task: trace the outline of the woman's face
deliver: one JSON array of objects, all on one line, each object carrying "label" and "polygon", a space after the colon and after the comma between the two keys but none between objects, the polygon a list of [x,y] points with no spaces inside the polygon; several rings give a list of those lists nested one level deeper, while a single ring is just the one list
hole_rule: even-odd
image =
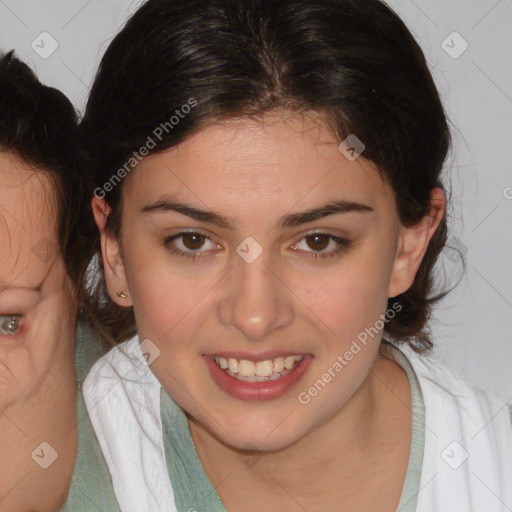
[{"label": "woman's face", "polygon": [[44,379],[50,374],[63,371],[61,365],[63,354],[67,357],[73,353],[73,344],[68,341],[62,344],[60,334],[61,326],[67,323],[73,301],[66,270],[58,249],[55,207],[55,199],[49,191],[53,186],[46,172],[37,172],[14,155],[6,152],[0,152],[0,379],[0,410],[40,392]]},{"label": "woman's face", "polygon": [[[406,230],[399,222],[393,192],[372,163],[360,157],[351,162],[338,148],[338,144],[324,126],[310,118],[272,114],[264,117],[264,123],[249,120],[233,121],[207,127],[176,148],[145,158],[123,184],[121,256],[117,242],[103,233],[103,248],[109,292],[120,305],[133,306],[140,338],[152,369],[168,393],[220,440],[234,447],[255,446],[264,451],[288,446],[330,419],[364,381],[377,355],[388,298],[409,288],[433,229],[430,222]],[[101,230],[104,220],[103,200],[94,199],[96,219]],[[126,292],[126,300],[115,295],[120,289]],[[230,375],[220,367],[229,364]]]}]

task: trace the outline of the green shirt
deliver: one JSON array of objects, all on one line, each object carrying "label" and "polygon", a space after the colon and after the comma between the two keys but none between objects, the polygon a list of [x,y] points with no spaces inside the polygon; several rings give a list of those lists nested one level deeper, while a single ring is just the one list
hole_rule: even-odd
[{"label": "green shirt", "polygon": [[121,512],[113,491],[110,474],[89,418],[82,394],[82,387],[83,381],[91,367],[102,354],[102,349],[98,339],[87,326],[79,324],[77,328],[75,354],[75,362],[77,378],[77,412],[78,434],[78,451],[67,500],[57,512],[90,512],[94,511],[109,512]]},{"label": "green shirt", "polygon": [[[176,507],[178,512],[188,512],[192,510],[212,512],[227,512],[225,507],[204,470],[190,434],[187,418],[183,411],[162,388],[161,393],[161,413],[163,429],[163,436],[168,472],[173,488]],[[424,445],[424,404],[418,380],[411,365],[405,356],[397,349],[389,345],[390,356],[403,368],[406,373],[410,383],[412,403],[412,438],[407,471],[397,512],[414,512],[416,508],[417,496],[419,491]]]}]

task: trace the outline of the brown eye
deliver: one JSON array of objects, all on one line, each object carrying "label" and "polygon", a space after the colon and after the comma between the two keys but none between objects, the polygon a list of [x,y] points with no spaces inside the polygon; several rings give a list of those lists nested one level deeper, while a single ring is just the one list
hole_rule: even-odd
[{"label": "brown eye", "polygon": [[196,250],[201,249],[207,237],[199,233],[186,233],[182,234],[182,243],[187,249],[192,250]]},{"label": "brown eye", "polygon": [[206,258],[208,252],[212,252],[211,247],[208,251],[208,243],[215,249],[219,249],[219,246],[212,241],[209,236],[203,233],[195,231],[183,231],[171,236],[169,236],[162,240],[163,246],[169,250],[173,254],[181,258],[181,257],[185,256],[193,261],[197,258]]},{"label": "brown eye", "polygon": [[308,254],[306,256],[314,259],[319,258],[323,259],[333,257],[339,256],[351,246],[351,240],[340,238],[328,233],[315,232],[306,235],[297,243],[291,247],[295,250],[299,250]]},{"label": "brown eye", "polygon": [[316,251],[321,251],[328,247],[331,238],[329,235],[323,234],[314,233],[305,237],[309,247]]}]

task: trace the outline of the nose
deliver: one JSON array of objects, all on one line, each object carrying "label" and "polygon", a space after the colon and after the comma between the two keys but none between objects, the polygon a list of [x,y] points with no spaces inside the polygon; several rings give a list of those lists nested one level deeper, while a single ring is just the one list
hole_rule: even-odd
[{"label": "nose", "polygon": [[269,337],[275,330],[289,326],[292,322],[294,317],[294,310],[292,302],[293,293],[287,288],[282,275],[277,270],[270,267],[270,261],[264,251],[254,262],[248,263],[241,258],[237,260],[234,267],[225,280],[223,284],[225,290],[219,303],[217,313],[220,321],[225,327],[237,329],[245,339],[252,341],[260,341]]}]

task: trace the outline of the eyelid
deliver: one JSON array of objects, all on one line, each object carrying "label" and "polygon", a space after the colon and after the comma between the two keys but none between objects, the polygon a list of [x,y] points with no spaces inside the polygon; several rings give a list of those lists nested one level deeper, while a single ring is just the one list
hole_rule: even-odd
[{"label": "eyelid", "polygon": [[15,312],[19,314],[24,314],[36,307],[40,300],[40,295],[37,291],[19,290],[7,290],[0,293],[0,316],[5,316],[11,312]]}]

